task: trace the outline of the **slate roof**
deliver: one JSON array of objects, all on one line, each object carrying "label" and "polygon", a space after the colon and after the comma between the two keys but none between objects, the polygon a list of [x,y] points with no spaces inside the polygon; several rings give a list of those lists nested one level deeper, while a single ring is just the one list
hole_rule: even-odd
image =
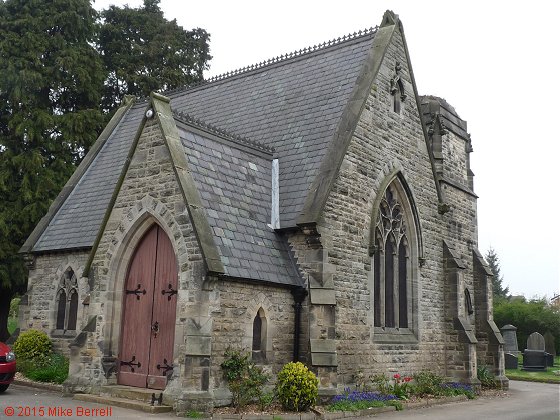
[{"label": "slate roof", "polygon": [[294,285],[299,285],[298,275],[288,253],[288,248],[284,238],[268,226],[271,216],[271,178],[272,156],[253,152],[247,147],[241,148],[231,141],[220,141],[212,136],[206,136],[190,131],[188,125],[178,129],[193,178],[200,195],[226,275],[236,277]]},{"label": "slate roof", "polygon": [[[316,175],[371,48],[375,29],[362,34],[334,42],[250,69],[197,86],[168,93],[173,111],[186,114],[225,131],[274,148],[274,158],[279,158],[280,176],[280,228],[294,227],[310,187]],[[181,125],[181,140],[227,275],[290,284],[299,284],[300,280],[289,254],[284,238],[266,225],[270,222],[271,154],[261,147],[251,151],[251,147],[216,134],[203,135],[204,130],[189,130],[189,122]],[[78,183],[51,220],[33,247],[31,252],[41,252],[88,248],[93,245],[147,104],[138,102],[125,114]]]},{"label": "slate roof", "polygon": [[375,31],[371,31],[364,35],[314,51],[196,87],[169,93],[172,108],[232,133],[273,146],[279,159],[280,175],[280,228],[293,227],[302,209],[310,186],[319,168],[335,129],[350,98],[351,93],[371,47]]},{"label": "slate roof", "polygon": [[33,252],[82,248],[91,248],[97,235],[115,187],[146,107],[146,103],[134,105],[121,120],[114,130],[97,156],[51,221],[33,248]]}]

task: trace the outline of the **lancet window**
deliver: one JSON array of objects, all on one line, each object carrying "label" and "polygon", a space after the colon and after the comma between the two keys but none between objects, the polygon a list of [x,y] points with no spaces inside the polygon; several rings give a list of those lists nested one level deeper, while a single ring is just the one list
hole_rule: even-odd
[{"label": "lancet window", "polygon": [[71,268],[68,268],[63,275],[57,292],[56,309],[56,315],[55,330],[76,330],[78,310],[78,292],[77,279],[74,272]]},{"label": "lancet window", "polygon": [[409,302],[411,280],[409,227],[407,224],[403,204],[399,199],[392,183],[386,190],[380,203],[375,231],[375,248],[373,258],[374,286],[374,326],[389,328],[409,328],[411,306]]},{"label": "lancet window", "polygon": [[253,337],[252,348],[253,360],[257,361],[261,361],[265,359],[266,355],[267,329],[267,322],[264,311],[261,307],[257,313],[253,321]]}]

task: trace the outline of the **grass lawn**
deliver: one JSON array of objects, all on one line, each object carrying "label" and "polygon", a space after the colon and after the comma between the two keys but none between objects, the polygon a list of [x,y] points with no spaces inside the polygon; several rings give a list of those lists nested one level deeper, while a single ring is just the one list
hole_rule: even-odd
[{"label": "grass lawn", "polygon": [[520,356],[519,365],[519,369],[506,369],[506,375],[509,379],[516,380],[534,381],[541,382],[545,382],[560,383],[560,375],[557,375],[553,372],[560,371],[560,356],[555,357],[555,366],[551,367],[548,367],[546,371],[542,372],[534,372],[524,371],[521,369],[522,365],[522,356]]},{"label": "grass lawn", "polygon": [[15,318],[8,318],[8,331],[11,335],[14,332],[17,327],[17,319]]}]

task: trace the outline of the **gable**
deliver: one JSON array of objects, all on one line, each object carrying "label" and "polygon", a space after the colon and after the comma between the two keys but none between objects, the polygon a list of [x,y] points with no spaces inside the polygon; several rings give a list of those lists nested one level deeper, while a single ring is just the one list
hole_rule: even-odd
[{"label": "gable", "polygon": [[[191,121],[172,114],[168,99],[153,93],[151,100],[126,160],[85,269],[86,273],[95,261],[95,265],[107,265],[104,255],[113,255],[115,251],[107,251],[110,243],[121,243],[111,238],[133,234],[135,222],[128,228],[124,227],[134,219],[135,210],[146,198],[157,203],[148,213],[171,232],[182,232],[174,235],[177,247],[186,248],[181,244],[192,232],[198,246],[194,248],[192,238],[186,252],[201,255],[209,273],[225,276],[292,286],[300,284],[299,275],[289,256],[288,249],[282,237],[269,227],[271,200],[271,153],[251,143],[210,133],[202,127],[194,127]],[[142,212],[138,223],[146,217]]]},{"label": "gable", "polygon": [[[169,92],[173,112],[183,113],[224,130],[274,148],[274,156],[279,162],[280,229],[294,228],[299,224],[314,223],[318,220],[365,102],[372,81],[378,71],[388,43],[396,26],[388,22],[385,26],[356,34],[221,77],[191,88]],[[145,109],[145,103],[138,103],[127,112],[68,196],[61,195],[63,203],[36,232],[43,231],[33,246],[38,233],[34,232],[25,251],[39,252],[92,247],[117,182]]]},{"label": "gable", "polygon": [[172,108],[237,135],[263,143],[274,148],[280,169],[280,228],[295,227],[310,187],[316,176],[335,131],[354,90],[359,76],[368,57],[376,30],[371,30],[353,38],[325,44],[319,48],[266,64],[260,68],[251,69],[192,88],[169,93]]},{"label": "gable", "polygon": [[272,156],[237,144],[233,141],[213,136],[183,123],[179,122],[179,133],[192,177],[198,191],[224,271],[226,276],[290,285],[300,285],[299,275],[290,258],[286,239],[270,227],[271,216]]}]

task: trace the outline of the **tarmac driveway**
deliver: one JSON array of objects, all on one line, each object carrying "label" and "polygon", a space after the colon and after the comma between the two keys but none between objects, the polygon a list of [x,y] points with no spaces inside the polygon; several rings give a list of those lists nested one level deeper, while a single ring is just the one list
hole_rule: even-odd
[{"label": "tarmac driveway", "polygon": [[[484,398],[398,412],[392,412],[379,414],[370,418],[374,419],[409,420],[421,419],[426,420],[488,420],[496,419],[519,420],[560,420],[560,385],[515,381],[510,381],[510,395],[506,397]],[[22,417],[33,418],[47,418],[64,417],[70,419],[84,418],[145,419],[164,419],[169,420],[175,418],[173,413],[163,414],[148,414],[127,409],[113,407],[110,413],[100,411],[108,408],[98,404],[75,401],[67,397],[63,397],[58,393],[22,386],[12,385],[4,394],[0,395],[0,418]],[[76,415],[80,407],[91,410],[88,415],[84,412],[80,412],[81,416]],[[101,416],[94,415],[96,408]],[[39,411],[42,406],[44,413]],[[356,420],[360,418],[350,418]]]},{"label": "tarmac driveway", "polygon": [[518,381],[510,381],[509,396],[503,397],[483,398],[428,407],[399,412],[393,412],[383,413],[370,418],[378,419],[407,420],[427,419],[432,420],[490,420],[494,419],[521,420],[560,420],[560,385]]}]

